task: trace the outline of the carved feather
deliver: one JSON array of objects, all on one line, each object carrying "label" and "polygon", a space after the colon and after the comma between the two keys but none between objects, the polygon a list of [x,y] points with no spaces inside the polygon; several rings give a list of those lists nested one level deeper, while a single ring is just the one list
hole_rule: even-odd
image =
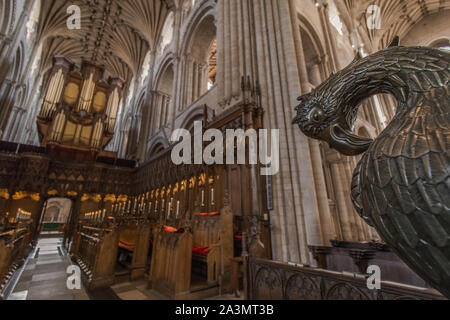
[{"label": "carved feather", "polygon": [[[356,209],[363,219],[376,228],[380,235],[398,254],[401,258],[427,282],[450,298],[450,111],[450,54],[441,50],[417,47],[400,47],[400,37],[395,37],[388,48],[362,60],[356,58],[348,67],[319,87],[314,94],[315,104],[309,104],[310,97],[303,101],[299,113],[301,128],[310,137],[323,139],[332,145],[336,142],[326,129],[353,114],[361,101],[377,93],[392,93],[400,103],[396,115],[386,128],[370,146],[354,172],[351,194]],[[309,109],[321,104],[327,115],[327,123],[322,123],[317,128],[307,121]],[[348,152],[349,145],[337,145],[341,147]]]}]

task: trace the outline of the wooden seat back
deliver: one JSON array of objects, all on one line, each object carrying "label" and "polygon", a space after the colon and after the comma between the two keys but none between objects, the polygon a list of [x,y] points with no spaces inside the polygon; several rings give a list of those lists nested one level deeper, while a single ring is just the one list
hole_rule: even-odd
[{"label": "wooden seat back", "polygon": [[85,226],[81,226],[78,233],[74,249],[72,252],[76,261],[84,272],[87,280],[89,289],[94,289],[108,286],[114,284],[114,271],[117,257],[119,237],[119,231],[115,228],[107,229],[97,228]]},{"label": "wooden seat back", "polygon": [[134,222],[121,227],[118,246],[132,253],[131,265],[127,266],[131,272],[130,277],[131,280],[135,280],[143,277],[144,276],[147,263],[149,250],[151,233],[151,226],[149,222],[139,223]]},{"label": "wooden seat back", "polygon": [[189,291],[191,280],[192,241],[192,234],[188,231],[180,233],[168,232],[162,228],[155,237],[149,281],[150,281],[150,287],[164,294],[169,297],[173,298]]},{"label": "wooden seat back", "polygon": [[6,243],[5,239],[0,239],[0,284],[2,284],[4,280],[9,267],[10,266],[11,256],[13,249],[12,245]]},{"label": "wooden seat back", "polygon": [[29,226],[24,226],[22,227],[18,227],[8,232],[5,232],[0,235],[0,297],[1,295],[6,283],[10,280],[12,275],[17,268],[21,266],[25,260],[31,249],[30,242],[30,235]]},{"label": "wooden seat back", "polygon": [[233,216],[229,207],[224,207],[219,214],[196,214],[193,219],[193,245],[198,248],[207,248],[204,253],[193,253],[193,259],[195,263],[199,262],[207,264],[206,269],[206,275],[208,282],[212,283],[218,281],[220,275],[230,271],[230,259],[233,258]]},{"label": "wooden seat back", "polygon": [[137,227],[136,226],[134,227],[130,227],[123,229],[122,228],[120,232],[119,243],[119,247],[133,252],[136,246],[137,231]]}]

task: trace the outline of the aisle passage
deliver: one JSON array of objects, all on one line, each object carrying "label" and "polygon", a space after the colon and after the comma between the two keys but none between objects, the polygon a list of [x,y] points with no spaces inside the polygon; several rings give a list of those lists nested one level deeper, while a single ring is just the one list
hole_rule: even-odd
[{"label": "aisle passage", "polygon": [[89,300],[89,297],[83,287],[79,290],[69,290],[67,287],[67,278],[68,280],[67,268],[72,264],[69,258],[64,253],[62,249],[62,238],[44,238],[39,240],[37,247],[28,260],[22,273],[12,293],[7,300]]},{"label": "aisle passage", "polygon": [[[118,283],[109,288],[99,289],[88,293],[82,284],[81,290],[71,290],[67,288],[67,278],[68,280],[67,268],[72,264],[70,258],[66,256],[62,247],[62,238],[41,238],[38,243],[36,250],[32,253],[19,276],[18,280],[8,300],[167,300],[167,298],[155,291],[147,288],[148,283],[146,279],[142,279],[137,281]],[[212,299],[232,299],[235,297],[230,295],[211,298]]]}]

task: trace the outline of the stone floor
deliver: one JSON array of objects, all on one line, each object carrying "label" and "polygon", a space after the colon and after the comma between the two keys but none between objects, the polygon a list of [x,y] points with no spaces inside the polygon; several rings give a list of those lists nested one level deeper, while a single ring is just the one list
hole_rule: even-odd
[{"label": "stone floor", "polygon": [[[167,298],[155,291],[147,289],[147,281],[143,280],[131,282],[126,282],[114,285],[110,288],[88,292],[83,286],[80,290],[71,290],[67,288],[67,280],[69,275],[67,272],[67,267],[73,264],[62,248],[62,239],[53,237],[40,238],[36,249],[32,253],[19,273],[12,293],[9,295],[8,300],[167,300]],[[217,299],[231,300],[236,298],[230,295],[212,298]]]},{"label": "stone floor", "polygon": [[130,282],[126,282],[115,285],[114,284],[111,288],[118,297],[122,300],[167,300],[167,298],[157,292],[153,290],[147,290],[147,280],[140,280],[140,281]]},{"label": "stone floor", "polygon": [[13,291],[8,298],[8,300],[89,300],[90,298],[83,287],[79,290],[71,290],[67,288],[67,282],[68,276],[66,268],[72,264],[70,260],[64,253],[62,249],[62,238],[44,238],[39,240],[36,250],[31,254],[23,268],[16,284]]},{"label": "stone floor", "polygon": [[[118,297],[122,300],[168,300],[168,298],[153,290],[147,290],[147,280],[141,280],[140,281],[130,282],[126,282],[112,286],[111,288]],[[213,297],[207,300],[244,300],[241,298],[237,298],[233,295],[223,295],[221,296]]]}]

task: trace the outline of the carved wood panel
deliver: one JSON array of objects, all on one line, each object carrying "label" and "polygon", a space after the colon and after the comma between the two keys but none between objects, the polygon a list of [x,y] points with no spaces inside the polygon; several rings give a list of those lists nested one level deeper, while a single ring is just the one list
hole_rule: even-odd
[{"label": "carved wood panel", "polygon": [[409,287],[393,283],[381,283],[381,290],[368,290],[367,283],[365,277],[356,278],[352,276],[341,274],[320,269],[295,266],[267,260],[256,259],[250,258],[248,265],[248,298],[252,300],[280,299],[287,300],[445,300],[445,298],[434,290]]}]

